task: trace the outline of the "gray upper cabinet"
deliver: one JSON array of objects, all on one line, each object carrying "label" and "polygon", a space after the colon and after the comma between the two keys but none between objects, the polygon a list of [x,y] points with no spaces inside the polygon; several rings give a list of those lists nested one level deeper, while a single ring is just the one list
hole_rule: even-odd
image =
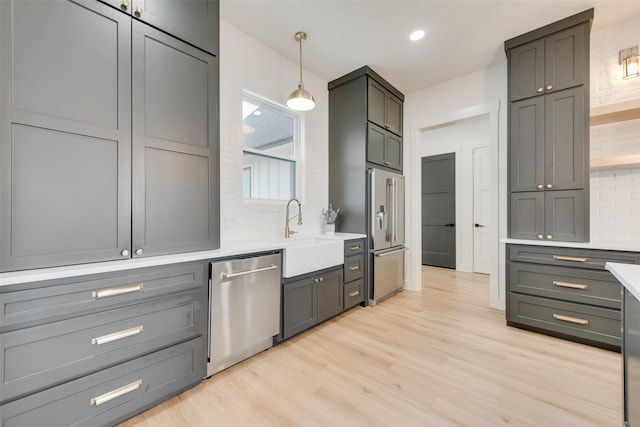
[{"label": "gray upper cabinet", "polygon": [[22,1],[0,1],[0,26],[3,30],[0,59],[1,136],[0,141],[0,272],[59,265],[119,259],[121,250],[131,246],[131,168],[131,81],[130,18],[98,2]]},{"label": "gray upper cabinet", "polygon": [[0,2],[0,21],[3,31],[0,59],[0,233],[0,271],[12,271],[208,249],[218,247],[218,58],[154,29],[100,2],[14,0]]},{"label": "gray upper cabinet", "polygon": [[368,95],[367,102],[368,120],[373,123],[397,135],[402,136],[402,102],[400,99],[374,80],[369,77],[368,84]]},{"label": "gray upper cabinet", "polygon": [[511,103],[510,151],[510,191],[560,190],[579,189],[586,187],[588,164],[588,150],[584,124],[586,119],[584,87],[577,88],[556,92],[543,97],[537,97]]},{"label": "gray upper cabinet", "polygon": [[509,40],[504,43],[508,58],[510,103],[508,132],[510,212],[509,237],[513,238],[570,241],[589,241],[589,101],[588,97],[589,53],[589,32],[593,9],[581,13]]},{"label": "gray upper cabinet", "polygon": [[384,130],[373,124],[369,124],[367,138],[367,161],[370,162],[402,171],[402,139],[390,132]]},{"label": "gray upper cabinet", "polygon": [[136,18],[203,50],[216,55],[219,53],[219,31],[218,27],[219,17],[219,0],[182,0],[178,1],[156,0],[100,0]]},{"label": "gray upper cabinet", "polygon": [[209,249],[217,245],[218,202],[217,171],[217,102],[218,62],[217,58],[134,20],[133,25],[133,229],[133,256],[155,255]]},{"label": "gray upper cabinet", "polygon": [[586,47],[588,43],[589,23],[584,23],[574,27],[516,47],[510,50],[509,55],[510,79],[510,99],[514,101],[585,84],[585,70],[588,66],[587,62]]}]

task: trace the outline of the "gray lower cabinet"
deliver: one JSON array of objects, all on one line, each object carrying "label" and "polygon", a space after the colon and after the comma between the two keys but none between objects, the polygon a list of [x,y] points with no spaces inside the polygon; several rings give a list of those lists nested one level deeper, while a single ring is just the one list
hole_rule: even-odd
[{"label": "gray lower cabinet", "polygon": [[206,350],[204,339],[208,326],[207,262],[194,262],[169,266],[143,268],[127,272],[108,273],[0,287],[0,300],[3,316],[0,332],[0,412],[4,426],[75,425],[105,425],[133,415],[197,383],[205,376]]},{"label": "gray lower cabinet", "polygon": [[286,279],[283,285],[282,321],[281,338],[287,339],[336,315],[343,311],[343,274],[342,267],[318,271],[312,274]]},{"label": "gray lower cabinet", "polygon": [[218,178],[218,58],[152,28],[99,1],[48,0],[9,0],[0,2],[0,24],[4,35],[0,40],[0,235],[0,271],[13,271],[209,249],[219,247]]},{"label": "gray lower cabinet", "polygon": [[344,311],[364,302],[364,286],[365,256],[364,252],[365,242],[364,238],[345,241],[344,254]]},{"label": "gray lower cabinet", "polygon": [[57,386],[2,406],[0,416],[3,427],[67,426],[93,426],[114,425],[190,387],[202,380],[205,350],[203,336],[172,346]]},{"label": "gray lower cabinet", "polygon": [[155,0],[100,0],[133,17],[210,53],[217,55],[219,51],[219,31],[218,27],[219,15],[219,0],[187,0],[177,1]]},{"label": "gray lower cabinet", "polygon": [[640,253],[589,249],[508,244],[507,249],[507,299],[506,316],[508,325],[528,329],[587,344],[618,351],[621,344],[621,285],[604,267],[606,262],[618,262],[640,264]]}]

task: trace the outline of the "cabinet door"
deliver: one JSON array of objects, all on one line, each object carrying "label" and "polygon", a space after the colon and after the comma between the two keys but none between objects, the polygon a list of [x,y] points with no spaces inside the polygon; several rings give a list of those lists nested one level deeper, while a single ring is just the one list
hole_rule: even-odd
[{"label": "cabinet door", "polygon": [[544,184],[545,146],[544,97],[536,97],[512,103],[510,107],[510,134],[509,149],[510,191],[515,192],[540,190]]},{"label": "cabinet door", "polygon": [[337,270],[314,278],[316,289],[317,323],[321,322],[338,314],[343,311],[343,283],[341,270]]},{"label": "cabinet door", "polygon": [[585,224],[585,211],[584,190],[571,190],[569,191],[549,191],[545,192],[545,238],[548,240],[567,241],[582,242],[586,241]]},{"label": "cabinet door", "polygon": [[140,20],[164,31],[182,40],[213,54],[218,54],[219,50],[219,0],[182,0],[178,1],[156,0],[101,0]]},{"label": "cabinet door", "polygon": [[307,278],[294,282],[283,284],[283,318],[282,333],[284,340],[315,325],[317,317],[317,312],[314,294],[315,290],[314,286],[314,282],[311,278]]},{"label": "cabinet door", "polygon": [[588,31],[587,24],[583,24],[549,36],[545,38],[545,92],[560,90],[584,84],[587,65],[586,61],[588,48]]},{"label": "cabinet door", "polygon": [[368,124],[367,143],[367,161],[379,165],[384,165],[385,159],[385,148],[386,132],[377,126],[370,123]]},{"label": "cabinet door", "polygon": [[132,190],[133,216],[133,244],[134,256],[157,255],[211,249],[219,246],[218,127],[217,94],[218,76],[218,59],[139,22],[133,21],[133,186]]},{"label": "cabinet door", "polygon": [[8,271],[121,259],[121,250],[130,249],[131,122],[130,19],[125,15],[99,2],[26,1],[0,1],[1,37],[0,53],[0,189],[0,271]]},{"label": "cabinet door", "polygon": [[387,129],[397,135],[402,136],[402,109],[403,105],[401,100],[389,93],[386,99],[386,116]]},{"label": "cabinet door", "polygon": [[544,192],[524,192],[520,193],[511,193],[510,198],[510,237],[516,239],[543,239],[545,207]]},{"label": "cabinet door", "polygon": [[386,134],[385,148],[384,165],[397,170],[402,171],[403,142],[402,138],[390,133]]},{"label": "cabinet door", "polygon": [[383,87],[369,77],[368,81],[367,104],[367,119],[372,122],[383,128],[386,128],[386,107],[387,91]]},{"label": "cabinet door", "polygon": [[510,85],[510,99],[514,101],[542,94],[544,91],[545,54],[544,47],[544,40],[542,39],[511,49],[509,53]]},{"label": "cabinet door", "polygon": [[586,172],[588,168],[588,136],[585,131],[585,122],[589,119],[586,115],[584,95],[585,91],[583,86],[553,93],[545,95],[545,188],[557,190],[580,189],[585,188]]}]

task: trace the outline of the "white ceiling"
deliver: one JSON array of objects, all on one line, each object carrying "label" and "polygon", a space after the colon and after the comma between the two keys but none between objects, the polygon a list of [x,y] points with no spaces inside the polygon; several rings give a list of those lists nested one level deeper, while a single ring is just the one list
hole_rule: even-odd
[{"label": "white ceiling", "polygon": [[[595,6],[593,30],[629,19],[640,19],[640,0],[501,0],[497,1],[473,0],[221,0],[221,17],[261,42],[297,63],[298,59],[298,46],[293,35],[298,31],[304,31],[309,35],[303,46],[303,68],[328,82],[364,65],[370,66],[405,94],[505,61],[503,41]],[[411,42],[407,36],[415,29],[423,29],[427,36],[419,42]],[[636,41],[640,44],[640,30]]]}]

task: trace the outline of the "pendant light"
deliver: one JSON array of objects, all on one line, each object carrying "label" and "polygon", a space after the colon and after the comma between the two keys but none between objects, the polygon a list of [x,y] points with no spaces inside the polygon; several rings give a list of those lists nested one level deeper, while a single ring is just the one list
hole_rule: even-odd
[{"label": "pendant light", "polygon": [[305,32],[297,32],[295,35],[295,40],[299,42],[300,50],[300,78],[297,89],[296,89],[290,94],[286,103],[289,108],[299,111],[307,111],[313,109],[315,106],[315,99],[304,87],[302,80],[302,41],[306,40],[307,36]]}]

